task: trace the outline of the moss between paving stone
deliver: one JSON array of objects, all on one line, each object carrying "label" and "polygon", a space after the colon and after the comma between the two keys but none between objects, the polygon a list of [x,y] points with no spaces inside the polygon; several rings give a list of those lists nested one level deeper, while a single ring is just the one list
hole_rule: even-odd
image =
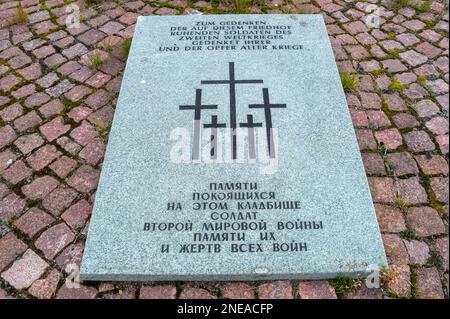
[{"label": "moss between paving stone", "polygon": [[415,292],[417,284],[417,271],[419,268],[419,266],[414,265],[410,265],[410,280],[411,294],[411,298],[414,298],[415,296]]},{"label": "moss between paving stone", "polygon": [[[443,214],[442,204],[437,201],[429,183],[429,177],[424,175],[421,172],[420,177],[421,182],[424,186],[428,195],[430,205],[438,210],[441,215]],[[434,265],[439,267],[440,261],[435,254],[428,260],[427,265],[429,266]],[[411,273],[412,291],[414,295],[415,280],[416,276],[415,271],[416,267],[411,265]],[[440,13],[438,18],[431,22],[424,21],[427,27],[432,27],[441,19],[444,13]],[[409,232],[403,232],[399,234],[403,238],[416,239],[416,236]],[[389,118],[396,113],[384,108],[382,109]],[[414,8],[418,11],[425,12],[431,10],[425,6],[421,8]],[[440,35],[448,36],[448,32],[441,30],[436,30]],[[435,94],[431,92],[429,88],[424,88],[431,94],[430,99],[435,100]],[[181,292],[181,288],[180,283],[177,283],[177,298]],[[45,38],[45,35],[40,35],[34,34],[35,38]],[[45,6],[45,2],[41,1],[42,8],[49,10]],[[411,131],[410,129],[403,130],[405,131],[400,130],[402,134]],[[397,148],[396,152],[406,150],[406,148]],[[213,0],[213,7],[218,4],[218,0]],[[408,113],[414,114],[414,111],[407,109]],[[435,142],[435,137],[431,133],[431,137]],[[442,78],[442,72],[439,72],[439,77]],[[16,186],[11,186],[10,189],[16,189]],[[343,25],[339,20],[335,23]],[[65,4],[73,2],[71,1],[65,1]],[[4,122],[0,120],[0,124],[6,124]],[[166,7],[170,7],[170,5],[162,5]],[[145,3],[149,3],[149,1],[144,0]],[[221,13],[228,13],[225,10]],[[20,186],[18,192],[21,193]],[[419,85],[421,81],[418,79]],[[402,99],[406,99],[403,95]],[[255,293],[257,296],[257,288]],[[348,5],[346,8],[352,6]],[[71,154],[70,157],[74,158]],[[206,11],[203,8],[202,11]],[[54,33],[56,30],[52,30]],[[392,19],[391,17],[388,21]]]},{"label": "moss between paving stone", "polygon": [[343,299],[346,292],[349,292],[353,290],[357,287],[357,280],[350,278],[343,277],[339,277],[334,279],[329,280],[330,286],[331,284],[334,288],[338,299]]},{"label": "moss between paving stone", "polygon": [[436,198],[436,196],[433,191],[430,182],[430,177],[426,175],[422,172],[420,172],[419,175],[420,180],[422,183],[428,196],[429,202],[431,206],[435,208],[438,212],[442,219],[445,215],[444,209],[442,205]]}]

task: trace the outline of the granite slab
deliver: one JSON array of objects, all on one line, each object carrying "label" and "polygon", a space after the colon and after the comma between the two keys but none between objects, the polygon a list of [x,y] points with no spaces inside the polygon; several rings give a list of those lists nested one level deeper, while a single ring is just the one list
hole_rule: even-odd
[{"label": "granite slab", "polygon": [[110,134],[88,233],[81,269],[81,279],[125,281],[314,279],[365,276],[375,267],[384,267],[387,262],[367,180],[332,49],[322,15],[218,15],[139,17],[137,23]]}]

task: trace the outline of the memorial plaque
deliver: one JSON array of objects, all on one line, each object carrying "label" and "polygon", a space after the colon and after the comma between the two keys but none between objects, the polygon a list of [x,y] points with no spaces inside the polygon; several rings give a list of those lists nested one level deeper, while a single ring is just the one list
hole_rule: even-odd
[{"label": "memorial plaque", "polygon": [[313,279],[363,275],[387,263],[368,185],[354,131],[324,21],[320,15],[212,15],[199,16],[139,17],[126,68],[105,157],[82,263],[81,276],[84,280],[224,280]]}]

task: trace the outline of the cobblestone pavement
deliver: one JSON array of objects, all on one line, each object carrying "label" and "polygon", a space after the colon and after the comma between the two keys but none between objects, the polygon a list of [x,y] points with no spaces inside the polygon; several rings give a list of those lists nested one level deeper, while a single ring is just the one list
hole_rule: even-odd
[{"label": "cobblestone pavement", "polygon": [[[246,10],[253,13],[319,13],[324,16],[340,70],[351,80],[347,92],[347,99],[367,173],[390,265],[382,275],[382,289],[367,289],[362,282],[344,279],[325,281],[285,281],[224,283],[218,282],[198,283],[180,282],[133,284],[111,283],[83,283],[79,289],[68,288],[65,283],[80,262],[105,148],[126,60],[126,39],[132,37],[137,15],[166,15],[194,13],[243,12],[242,6],[217,1],[115,1],[29,0],[19,1],[1,0],[0,9],[0,118],[0,298],[327,298],[448,298],[449,268],[448,237],[448,149],[449,71],[448,8],[444,1],[399,1],[389,3],[373,0],[367,2],[348,0],[290,0],[256,1]],[[81,8],[79,28],[66,28],[67,8],[72,2]],[[366,18],[375,7],[380,16],[380,27],[372,27]],[[355,87],[354,77],[348,74],[359,76],[359,85]]]}]

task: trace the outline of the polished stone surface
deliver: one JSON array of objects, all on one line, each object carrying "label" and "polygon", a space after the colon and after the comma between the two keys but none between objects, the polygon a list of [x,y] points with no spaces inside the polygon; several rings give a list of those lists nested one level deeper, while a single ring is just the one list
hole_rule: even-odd
[{"label": "polished stone surface", "polygon": [[[228,15],[224,16],[158,17],[139,17],[110,135],[88,234],[80,275],[86,280],[249,280],[275,279],[311,279],[362,275],[375,266],[386,265],[386,259],[368,185],[338,72],[323,20],[320,15]],[[212,130],[202,126],[217,122],[226,126],[217,128],[217,159],[212,159],[209,141]],[[267,129],[273,127],[274,153],[269,157]],[[233,160],[233,141],[227,129],[241,126],[236,132],[236,160]],[[197,159],[195,143],[196,131],[200,134],[201,143]],[[249,159],[253,145],[250,132],[254,135],[255,159]],[[193,40],[192,27],[203,33]],[[195,102],[202,105],[201,111],[193,112]],[[269,112],[262,109],[263,103],[272,105]],[[252,122],[262,127],[249,128]],[[244,36],[254,42],[245,43]],[[254,196],[245,201],[242,196]]]}]

